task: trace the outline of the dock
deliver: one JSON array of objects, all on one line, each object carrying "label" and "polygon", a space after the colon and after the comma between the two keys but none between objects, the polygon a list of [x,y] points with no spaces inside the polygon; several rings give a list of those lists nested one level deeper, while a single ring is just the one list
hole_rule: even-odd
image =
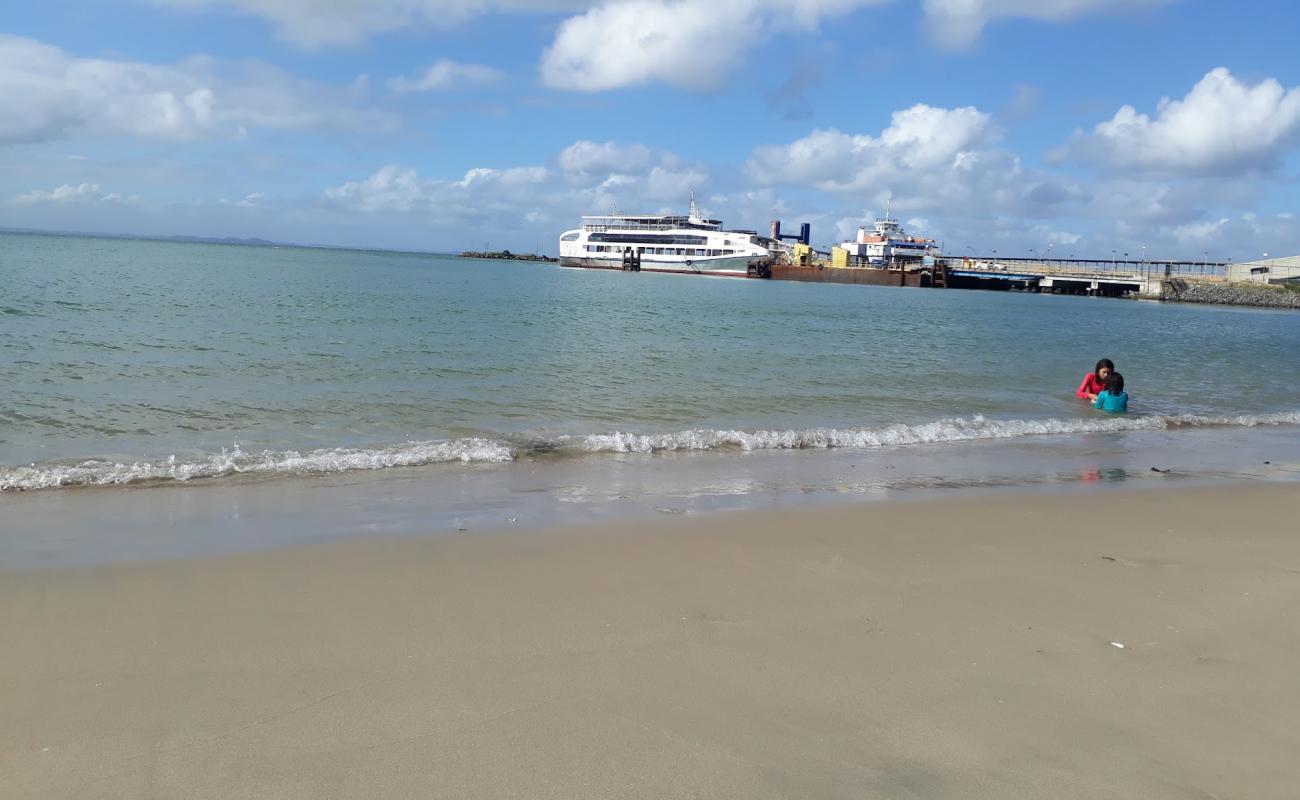
[{"label": "dock", "polygon": [[1165,282],[1176,279],[1189,284],[1203,283],[1221,285],[1228,281],[1230,263],[1214,261],[1146,260],[1142,261],[1114,260],[984,257],[967,256],[959,259],[942,259],[950,288],[1018,290],[1043,293],[1072,294],[1115,297],[1129,295],[1148,298],[1161,298]]}]

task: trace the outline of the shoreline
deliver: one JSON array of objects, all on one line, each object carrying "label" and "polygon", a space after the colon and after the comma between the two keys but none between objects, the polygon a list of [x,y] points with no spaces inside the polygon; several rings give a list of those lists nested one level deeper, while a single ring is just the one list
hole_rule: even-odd
[{"label": "shoreline", "polygon": [[1300,426],[1286,425],[1264,432],[1256,428],[1133,431],[888,447],[628,454],[591,458],[397,467],[375,470],[275,477],[238,474],[224,478],[118,486],[90,486],[0,494],[0,502],[10,535],[0,537],[0,573],[231,554],[358,538],[438,535],[499,530],[534,531],[584,525],[615,525],[678,517],[704,517],[719,512],[757,512],[975,497],[1078,495],[1193,487],[1300,483]]},{"label": "shoreline", "polygon": [[0,713],[0,766],[10,790],[24,797],[255,796],[696,797],[1183,797],[1194,794],[1285,798],[1297,779],[1300,633],[1291,622],[1300,593],[1300,538],[1294,535],[1295,486],[1249,486],[1199,490],[1107,493],[1103,525],[1095,520],[1100,495],[980,497],[716,515],[496,534],[369,539],[192,560],[0,575]]}]

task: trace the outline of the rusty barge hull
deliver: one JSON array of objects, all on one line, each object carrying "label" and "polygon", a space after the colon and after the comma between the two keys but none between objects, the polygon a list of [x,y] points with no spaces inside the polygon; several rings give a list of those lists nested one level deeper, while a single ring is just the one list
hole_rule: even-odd
[{"label": "rusty barge hull", "polygon": [[778,280],[885,286],[930,287],[933,283],[932,274],[928,271],[913,271],[867,268],[846,268],[807,266],[797,266],[776,264],[771,267],[771,280]]}]

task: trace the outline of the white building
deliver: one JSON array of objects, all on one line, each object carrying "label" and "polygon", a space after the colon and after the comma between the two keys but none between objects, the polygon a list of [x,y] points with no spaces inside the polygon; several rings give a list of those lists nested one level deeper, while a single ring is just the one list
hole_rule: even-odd
[{"label": "white building", "polygon": [[1228,280],[1232,282],[1283,283],[1300,282],[1300,255],[1287,257],[1267,259],[1228,265]]}]

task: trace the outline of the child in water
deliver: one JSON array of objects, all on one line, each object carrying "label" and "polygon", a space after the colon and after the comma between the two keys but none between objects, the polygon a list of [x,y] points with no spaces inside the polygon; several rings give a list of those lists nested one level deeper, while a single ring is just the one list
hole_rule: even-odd
[{"label": "child in water", "polygon": [[1094,403],[1094,408],[1099,409],[1107,413],[1127,413],[1128,396],[1124,389],[1124,380],[1122,375],[1117,372],[1110,371],[1106,379],[1105,388],[1098,394]]},{"label": "child in water", "polygon": [[1095,402],[1099,394],[1105,389],[1108,376],[1115,371],[1114,363],[1109,358],[1102,358],[1097,363],[1094,371],[1086,375],[1076,394],[1078,398],[1087,400],[1091,402]]}]

